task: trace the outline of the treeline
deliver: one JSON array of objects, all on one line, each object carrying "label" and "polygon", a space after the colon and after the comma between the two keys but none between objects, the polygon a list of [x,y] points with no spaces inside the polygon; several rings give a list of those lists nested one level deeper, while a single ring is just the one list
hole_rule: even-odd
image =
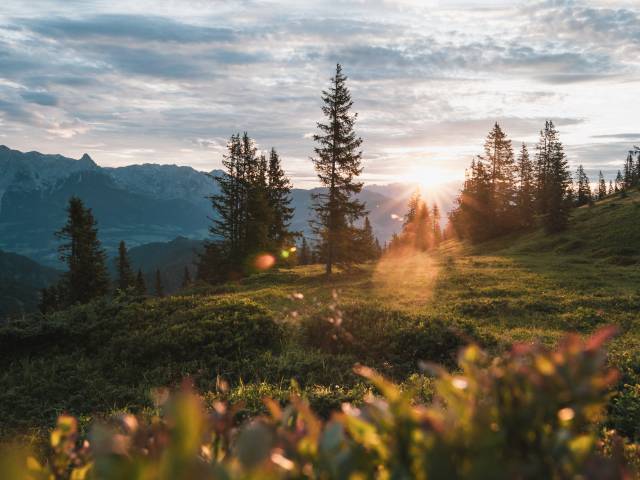
[{"label": "treeline", "polygon": [[526,144],[522,144],[516,157],[511,141],[497,122],[485,140],[483,154],[474,159],[466,173],[465,181],[454,208],[449,215],[448,235],[468,239],[475,242],[482,241],[519,230],[527,229],[540,224],[549,232],[557,232],[566,228],[571,208],[588,204],[592,201],[637,185],[640,181],[640,155],[637,149],[629,153],[624,169],[624,175],[619,170],[615,183],[610,182],[608,189],[601,171],[596,194],[592,193],[590,183],[582,165],[578,167],[574,184],[558,132],[552,121],[547,121],[542,130],[532,158]]}]

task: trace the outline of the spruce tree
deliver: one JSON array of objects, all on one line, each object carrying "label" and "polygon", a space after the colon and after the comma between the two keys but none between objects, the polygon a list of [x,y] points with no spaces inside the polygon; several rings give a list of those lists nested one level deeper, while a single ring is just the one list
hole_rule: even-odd
[{"label": "spruce tree", "polygon": [[489,133],[485,141],[484,154],[479,159],[487,166],[490,184],[489,202],[487,206],[488,214],[488,220],[491,224],[490,227],[493,231],[493,235],[498,235],[514,228],[515,224],[515,212],[513,208],[515,193],[515,170],[512,144],[498,123],[496,122],[493,128]]},{"label": "spruce tree", "polygon": [[417,188],[412,194],[409,199],[407,206],[407,212],[404,217],[403,228],[414,223],[417,217],[420,206],[422,201],[420,192]]},{"label": "spruce tree", "polygon": [[183,278],[181,286],[183,288],[185,288],[191,285],[192,281],[190,272],[188,267],[186,266],[185,265],[184,270]]},{"label": "spruce tree", "polygon": [[298,263],[301,265],[307,265],[311,263],[311,253],[307,242],[305,236],[302,239],[300,250],[298,257]]},{"label": "spruce tree", "polygon": [[377,254],[376,243],[376,239],[368,216],[365,216],[364,226],[360,231],[358,238],[356,252],[357,259],[360,261],[368,261],[376,258]]},{"label": "spruce tree", "polygon": [[537,203],[538,211],[543,217],[544,224],[548,232],[558,232],[567,226],[571,197],[570,191],[571,177],[562,144],[559,139],[557,131],[552,121],[547,121],[544,128],[540,133],[540,139],[537,146],[536,163]]},{"label": "spruce tree", "polygon": [[481,160],[473,160],[470,167],[466,172],[463,187],[456,201],[456,205],[449,215],[452,232],[458,237],[468,239],[474,242],[486,240],[494,235],[492,224],[489,220],[490,213],[488,207],[491,195],[491,177],[484,164]]},{"label": "spruce tree", "polygon": [[578,182],[576,201],[576,206],[580,206],[585,205],[591,202],[591,192],[589,180],[586,174],[582,165],[579,165],[577,172],[577,184]]},{"label": "spruce tree", "polygon": [[432,226],[432,232],[433,246],[436,246],[440,244],[442,240],[442,231],[440,225],[441,215],[438,206],[434,203],[432,210],[431,216]]},{"label": "spruce tree", "polygon": [[[217,215],[209,230],[214,239],[212,243],[218,244],[225,258],[232,264],[236,264],[242,261],[242,226],[246,209],[245,202],[245,194],[246,187],[245,170],[243,166],[242,145],[238,134],[232,135],[227,145],[227,152],[222,161],[225,171],[223,175],[211,177],[218,183],[219,193],[209,197],[214,211]],[[212,255],[201,256],[200,261],[212,262]],[[203,265],[202,271],[207,266]]]},{"label": "spruce tree", "polygon": [[614,192],[614,188],[612,180],[610,180],[609,183],[608,191],[608,195],[612,195]]},{"label": "spruce tree", "polygon": [[106,294],[109,288],[109,281],[106,264],[106,255],[98,238],[97,225],[92,213],[91,209],[85,208],[80,198],[73,196],[69,201],[67,209],[68,219],[64,227],[56,233],[56,237],[65,242],[59,248],[60,260],[68,264],[68,269],[63,278],[64,289],[66,298],[69,304],[84,303]]},{"label": "spruce tree", "polygon": [[291,206],[291,192],[292,186],[290,180],[285,174],[282,168],[279,156],[273,147],[269,155],[268,172],[268,191],[269,203],[272,214],[272,218],[269,228],[269,239],[273,244],[275,249],[280,249],[291,241],[293,235],[289,230],[290,224],[295,210]]},{"label": "spruce tree", "polygon": [[349,264],[352,259],[350,251],[353,246],[357,231],[352,225],[365,214],[365,205],[352,197],[361,191],[363,184],[354,180],[362,173],[361,161],[362,153],[360,149],[363,140],[355,134],[354,127],[357,114],[350,112],[353,104],[346,82],[347,78],[342,72],[341,66],[337,63],[335,76],[331,80],[330,88],[322,93],[323,105],[322,109],[326,122],[317,124],[320,133],[313,136],[317,145],[314,150],[316,156],[312,159],[320,182],[328,191],[313,195],[313,209],[317,217],[312,223],[313,231],[319,236],[327,274],[331,274],[334,264]]},{"label": "spruce tree", "polygon": [[117,288],[125,292],[130,287],[134,286],[135,280],[131,266],[125,242],[121,240],[118,250],[118,257],[116,261],[118,279],[117,277]]},{"label": "spruce tree", "polygon": [[155,293],[157,297],[164,297],[165,293],[160,270],[159,267],[156,271],[155,280]]},{"label": "spruce tree", "polygon": [[139,269],[136,276],[135,285],[135,290],[137,294],[141,296],[146,295],[147,292],[146,285],[142,271]]},{"label": "spruce tree", "polygon": [[517,207],[519,218],[519,223],[521,227],[528,228],[533,226],[535,210],[535,186],[534,167],[529,155],[528,150],[525,143],[523,143],[517,160],[517,173],[518,177],[517,200]]},{"label": "spruce tree", "polygon": [[599,171],[598,192],[598,199],[601,200],[606,197],[607,193],[607,188],[605,180],[602,171]]},{"label": "spruce tree", "polygon": [[614,190],[616,193],[624,190],[625,186],[625,184],[623,176],[620,170],[618,170],[615,180]]},{"label": "spruce tree", "polygon": [[[269,203],[269,196],[267,180],[267,162],[264,156],[256,157],[249,144],[247,146],[249,153],[247,160],[248,179],[246,203],[247,207],[246,221],[243,226],[244,228],[242,253],[244,257],[271,250],[273,246],[269,240],[269,229],[273,222],[273,213]],[[245,141],[252,142],[245,133]]]},{"label": "spruce tree", "polygon": [[625,190],[635,185],[635,168],[633,156],[633,151],[629,151],[624,165],[624,169],[623,182]]},{"label": "spruce tree", "polygon": [[237,276],[251,270],[251,259],[257,254],[270,251],[274,253],[280,251],[294,236],[288,229],[293,213],[290,203],[291,184],[282,169],[277,152],[273,148],[268,161],[264,155],[259,156],[254,142],[245,131],[242,137],[238,134],[232,135],[227,147],[227,154],[223,157],[224,174],[213,178],[219,184],[219,193],[210,197],[215,216],[210,228],[211,240],[205,244],[205,248],[198,261],[198,278],[207,281],[221,281],[230,276]]}]

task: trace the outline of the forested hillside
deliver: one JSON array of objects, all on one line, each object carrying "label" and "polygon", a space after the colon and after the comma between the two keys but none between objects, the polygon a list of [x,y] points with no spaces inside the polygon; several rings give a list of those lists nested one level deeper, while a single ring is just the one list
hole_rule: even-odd
[{"label": "forested hillside", "polygon": [[[635,346],[640,340],[637,317],[640,306],[638,262],[640,258],[638,213],[640,194],[636,189],[573,211],[566,232],[550,237],[541,230],[470,247],[457,241],[446,241],[435,251],[404,256],[387,255],[381,261],[336,274],[329,282],[319,266],[304,266],[264,273],[216,287],[196,283],[172,297],[157,299],[120,298],[99,300],[46,316],[41,322],[16,321],[0,329],[4,389],[0,394],[3,434],[34,429],[42,433],[62,410],[89,420],[117,411],[141,412],[153,406],[148,393],[153,387],[176,387],[188,374],[206,398],[243,402],[242,416],[260,413],[264,395],[283,400],[289,396],[292,378],[317,412],[324,416],[345,401],[360,402],[368,387],[352,370],[353,363],[362,363],[405,385],[418,385],[417,396],[430,398],[433,382],[419,369],[419,362],[433,362],[453,368],[458,349],[469,342],[477,342],[492,354],[503,352],[514,342],[540,341],[553,346],[568,330],[588,334],[605,325],[615,324],[622,333],[612,343],[610,361],[623,372],[603,422],[632,439],[639,436],[637,409],[640,362]],[[223,379],[231,389],[222,391],[216,386]]]}]

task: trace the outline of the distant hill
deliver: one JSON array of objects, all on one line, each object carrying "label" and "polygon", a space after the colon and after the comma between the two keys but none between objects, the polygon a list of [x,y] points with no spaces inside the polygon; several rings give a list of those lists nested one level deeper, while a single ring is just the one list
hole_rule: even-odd
[{"label": "distant hill", "polygon": [[[37,152],[25,153],[0,145],[0,248],[26,255],[46,265],[58,267],[54,234],[65,222],[65,207],[70,195],[78,195],[94,211],[100,232],[100,238],[109,254],[114,254],[121,239],[131,247],[157,242],[168,242],[178,237],[200,240],[207,237],[212,212],[208,196],[218,192],[216,183],[205,173],[192,168],[173,165],[144,164],[115,168],[101,168],[86,154],[77,160],[59,155],[48,155]],[[407,200],[412,189],[410,185],[394,184],[389,186],[375,185],[365,188],[358,197],[367,204],[375,233],[381,242],[388,240],[394,232],[399,231]],[[321,189],[293,189],[292,202],[296,212],[291,227],[310,236],[309,226],[311,195]],[[447,211],[453,199],[453,194],[438,199],[442,212]],[[212,171],[215,176],[222,171]]]},{"label": "distant hill", "polygon": [[12,315],[18,315],[36,310],[39,300],[39,293],[41,289],[52,284],[59,278],[60,272],[56,270],[43,266],[24,256],[0,250],[0,320]]},{"label": "distant hill", "polygon": [[[142,270],[149,293],[153,293],[155,281],[156,270],[160,269],[164,287],[167,294],[177,291],[182,283],[185,266],[189,269],[192,279],[196,277],[196,270],[195,263],[199,254],[202,250],[204,242],[200,240],[189,239],[184,237],[178,237],[169,242],[155,242],[134,247],[129,250],[130,261],[135,272]],[[109,263],[111,278],[116,279],[115,257]]]}]

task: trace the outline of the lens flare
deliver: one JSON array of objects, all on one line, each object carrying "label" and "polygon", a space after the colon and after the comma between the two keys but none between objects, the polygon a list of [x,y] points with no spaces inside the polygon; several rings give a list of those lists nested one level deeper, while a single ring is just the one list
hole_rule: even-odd
[{"label": "lens flare", "polygon": [[267,270],[271,268],[275,265],[276,261],[275,257],[270,254],[261,254],[256,257],[254,264],[255,268],[262,271]]}]

